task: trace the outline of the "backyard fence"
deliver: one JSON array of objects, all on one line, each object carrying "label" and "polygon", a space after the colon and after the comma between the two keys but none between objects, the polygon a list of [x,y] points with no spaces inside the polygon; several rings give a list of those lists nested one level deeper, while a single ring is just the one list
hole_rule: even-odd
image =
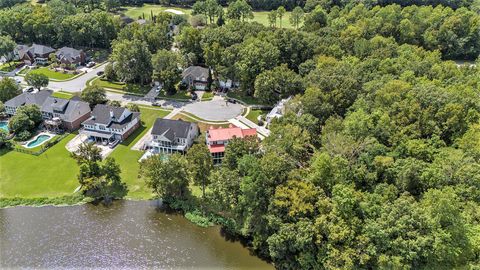
[{"label": "backyard fence", "polygon": [[18,152],[32,155],[37,156],[38,156],[43,153],[51,147],[53,146],[65,138],[69,134],[65,133],[47,142],[42,146],[40,150],[36,151],[29,150],[19,146],[14,147],[13,150]]}]

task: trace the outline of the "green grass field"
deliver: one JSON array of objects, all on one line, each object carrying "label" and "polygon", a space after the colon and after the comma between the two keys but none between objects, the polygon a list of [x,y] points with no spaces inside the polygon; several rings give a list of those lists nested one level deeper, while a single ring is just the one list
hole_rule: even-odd
[{"label": "green grass field", "polygon": [[113,89],[125,93],[130,93],[134,94],[143,95],[147,93],[151,89],[149,86],[145,86],[134,84],[130,84],[119,82],[113,82],[96,78],[92,82],[91,80],[91,84],[100,86],[100,87]]},{"label": "green grass field", "polygon": [[43,74],[50,78],[50,79],[57,80],[67,80],[72,78],[77,75],[60,72],[57,72],[48,68],[49,67],[43,67],[29,71],[27,69],[23,69],[21,73],[20,71],[20,74],[26,74],[29,72],[41,74]]},{"label": "green grass field", "polygon": [[74,97],[74,95],[73,94],[68,92],[58,91],[59,92],[54,92],[52,95],[52,97],[67,99],[70,99]]},{"label": "green grass field", "polygon": [[251,111],[247,114],[246,118],[255,123],[259,122],[258,121],[258,116],[260,115],[264,115],[269,112],[268,111],[260,110],[249,110]]},{"label": "green grass field", "polygon": [[[146,4],[140,7],[124,7],[126,10],[124,14],[134,19],[138,19],[144,16],[147,20],[150,16],[151,12],[154,14],[164,11],[168,9],[181,11],[182,12],[189,16],[191,15],[191,9],[187,8],[171,7],[159,5]],[[254,19],[250,21],[255,21],[269,27],[268,16],[269,12],[265,11],[254,11]],[[282,19],[282,27],[287,28],[293,28],[289,21],[290,16],[290,12],[287,12]],[[277,20],[277,27],[280,27],[280,22]],[[226,13],[226,8],[224,10]]]},{"label": "green grass field", "polygon": [[118,145],[114,151],[110,156],[114,158],[119,164],[122,171],[121,174],[122,180],[127,183],[129,191],[127,197],[135,199],[143,199],[150,198],[152,194],[145,184],[143,180],[138,178],[139,166],[138,160],[145,153],[142,151],[131,150],[131,147],[147,133],[157,118],[162,118],[169,114],[169,111],[160,110],[152,108],[147,110],[145,106],[140,108],[142,114],[141,117],[143,124],[140,128],[125,141]]},{"label": "green grass field", "polygon": [[72,194],[75,188],[79,186],[76,176],[78,172],[78,167],[74,160],[70,157],[70,153],[65,148],[66,143],[72,139],[75,135],[71,134],[39,156],[35,156],[14,151],[0,152],[0,197],[23,197],[27,198],[40,197],[55,197]]},{"label": "green grass field", "polygon": [[[35,156],[14,151],[0,151],[0,198],[23,197],[23,198],[56,197],[72,194],[75,189],[79,186],[76,176],[79,170],[78,166],[65,147],[68,142],[75,137],[75,134],[71,134],[39,156]],[[115,158],[122,170],[122,180],[126,182],[130,191],[126,198],[145,199],[151,198],[151,194],[141,179],[137,178],[139,167],[138,160],[144,152],[129,149],[150,129],[157,117],[164,117],[170,112],[162,110],[142,107],[141,109],[143,126],[141,127],[124,142],[117,147],[110,156]]]}]

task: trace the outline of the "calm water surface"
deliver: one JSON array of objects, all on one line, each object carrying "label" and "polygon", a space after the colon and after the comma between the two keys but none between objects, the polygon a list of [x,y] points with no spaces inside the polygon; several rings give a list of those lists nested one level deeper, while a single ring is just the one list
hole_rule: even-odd
[{"label": "calm water surface", "polygon": [[0,268],[91,268],[194,269],[272,269],[272,266],[252,255],[239,243],[225,240],[221,235],[218,227],[208,228],[201,228],[192,224],[181,216],[166,214],[157,210],[154,202],[145,202],[121,201],[107,207],[102,206],[86,205],[67,207],[20,207],[0,209]]}]

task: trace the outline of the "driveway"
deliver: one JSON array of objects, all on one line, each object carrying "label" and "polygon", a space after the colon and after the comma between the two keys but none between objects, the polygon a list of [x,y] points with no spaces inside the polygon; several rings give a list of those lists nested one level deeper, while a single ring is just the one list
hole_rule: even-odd
[{"label": "driveway", "polygon": [[202,119],[213,121],[228,121],[228,120],[236,117],[241,114],[243,110],[243,106],[240,104],[235,104],[226,102],[223,98],[217,96],[212,100],[210,101],[190,103],[184,106],[184,111],[193,114]]},{"label": "driveway", "polygon": [[[81,92],[86,86],[87,81],[97,76],[96,74],[100,71],[104,71],[106,63],[94,68],[90,69],[87,73],[80,76],[74,79],[67,81],[60,82],[50,81],[47,88],[51,89],[55,91],[62,91],[75,93],[76,92]],[[15,79],[19,80],[23,84],[25,84],[24,77],[20,76],[15,76]]]}]

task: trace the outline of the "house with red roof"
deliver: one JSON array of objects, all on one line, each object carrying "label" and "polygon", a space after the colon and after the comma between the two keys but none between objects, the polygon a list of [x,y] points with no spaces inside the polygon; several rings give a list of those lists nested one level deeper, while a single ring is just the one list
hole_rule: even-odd
[{"label": "house with red roof", "polygon": [[227,128],[220,127],[216,129],[212,127],[206,132],[206,143],[211,154],[214,162],[214,164],[220,164],[224,156],[226,146],[231,139],[236,138],[244,138],[250,136],[257,136],[257,132],[256,128],[244,129],[231,125]]}]

